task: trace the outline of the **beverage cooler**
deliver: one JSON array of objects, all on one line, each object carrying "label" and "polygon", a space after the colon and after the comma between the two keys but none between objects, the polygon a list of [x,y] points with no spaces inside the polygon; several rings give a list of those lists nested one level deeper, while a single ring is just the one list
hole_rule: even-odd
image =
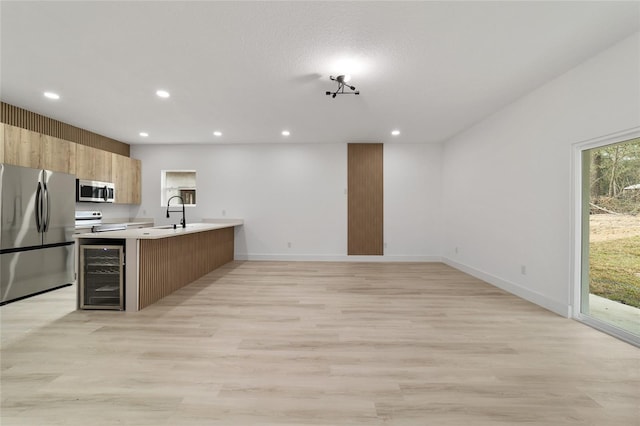
[{"label": "beverage cooler", "polygon": [[101,309],[124,310],[124,245],[80,245],[80,309]]}]

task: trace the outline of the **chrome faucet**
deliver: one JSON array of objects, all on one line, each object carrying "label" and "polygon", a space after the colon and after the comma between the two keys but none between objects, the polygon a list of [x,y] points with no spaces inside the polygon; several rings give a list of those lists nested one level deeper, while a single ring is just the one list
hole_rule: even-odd
[{"label": "chrome faucet", "polygon": [[[177,195],[175,196],[170,197],[167,203],[167,208],[166,217],[168,218],[170,217],[170,213],[176,212],[180,212],[180,210],[170,210],[169,205],[171,200],[175,198],[181,199],[180,200],[182,204],[182,218],[180,222],[183,228],[186,228],[185,210],[183,197]],[[175,224],[174,227],[175,229]]]}]

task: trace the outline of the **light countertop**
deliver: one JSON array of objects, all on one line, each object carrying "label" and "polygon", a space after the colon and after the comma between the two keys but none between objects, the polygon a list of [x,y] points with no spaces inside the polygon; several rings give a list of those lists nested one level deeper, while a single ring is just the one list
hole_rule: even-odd
[{"label": "light countertop", "polygon": [[153,226],[154,222],[152,221],[131,221],[129,222],[106,222],[103,224],[116,223],[114,224],[119,224],[121,223],[127,225],[128,227],[143,226]]},{"label": "light countertop", "polygon": [[[116,224],[120,224],[125,225],[128,227],[142,227],[140,226],[148,227],[152,227],[154,224],[153,219],[148,219],[130,220],[105,220],[99,225]],[[92,224],[88,225],[76,225],[75,228],[76,231],[90,231],[97,224]]]},{"label": "light countertop", "polygon": [[208,231],[212,230],[239,226],[243,225],[243,220],[236,219],[226,221],[223,223],[187,223],[187,227],[183,228],[179,226],[175,229],[170,225],[168,226],[145,228],[137,228],[124,230],[95,233],[87,233],[75,234],[73,238],[80,239],[86,238],[97,239],[156,239],[172,237],[185,234]]}]

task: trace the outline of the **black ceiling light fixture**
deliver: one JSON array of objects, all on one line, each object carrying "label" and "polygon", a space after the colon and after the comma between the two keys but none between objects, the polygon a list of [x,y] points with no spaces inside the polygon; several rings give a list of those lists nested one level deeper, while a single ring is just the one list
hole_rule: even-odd
[{"label": "black ceiling light fixture", "polygon": [[[358,95],[361,93],[356,90],[355,86],[347,85],[350,79],[350,75],[340,75],[336,77],[330,76],[330,80],[338,82],[338,86],[335,92],[326,91],[326,95],[331,95],[334,99],[337,94],[351,94]],[[351,89],[351,91],[345,92],[345,88]]]}]

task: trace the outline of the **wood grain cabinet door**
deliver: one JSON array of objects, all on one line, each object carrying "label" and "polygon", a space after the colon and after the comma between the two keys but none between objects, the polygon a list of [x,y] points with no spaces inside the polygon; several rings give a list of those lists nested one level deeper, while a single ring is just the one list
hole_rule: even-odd
[{"label": "wood grain cabinet door", "polygon": [[44,169],[71,174],[76,174],[76,144],[72,142],[26,129],[6,124],[3,124],[2,156],[2,162],[14,165],[33,168]]},{"label": "wood grain cabinet door", "polygon": [[0,123],[0,163],[5,163],[5,129],[6,127],[4,123]]},{"label": "wood grain cabinet door", "polygon": [[364,144],[348,144],[348,255],[383,255],[383,144],[377,143],[368,143]]},{"label": "wood grain cabinet door", "polygon": [[72,174],[76,174],[76,143],[68,141],[44,134],[38,134],[41,141],[42,168],[54,171]]},{"label": "wood grain cabinet door", "polygon": [[42,141],[39,134],[31,131],[14,126],[5,124],[4,145],[4,163],[18,166],[34,168],[42,168],[41,151],[41,147]]},{"label": "wood grain cabinet door", "polygon": [[140,204],[141,200],[141,183],[140,179],[141,171],[141,164],[139,160],[134,159],[116,154],[112,154],[112,179],[115,186],[115,203],[130,204]]},{"label": "wood grain cabinet door", "polygon": [[84,179],[108,182],[112,182],[112,153],[91,147],[79,144],[76,145],[76,159],[77,163],[76,168],[76,174],[79,179]]}]

